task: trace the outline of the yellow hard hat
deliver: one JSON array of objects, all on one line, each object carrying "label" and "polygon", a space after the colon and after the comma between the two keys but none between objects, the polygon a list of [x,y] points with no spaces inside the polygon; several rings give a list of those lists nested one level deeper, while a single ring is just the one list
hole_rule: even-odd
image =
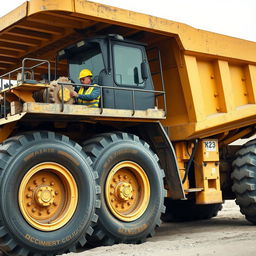
[{"label": "yellow hard hat", "polygon": [[89,76],[93,76],[92,72],[88,69],[83,69],[82,71],[81,69],[78,79],[79,79]]}]

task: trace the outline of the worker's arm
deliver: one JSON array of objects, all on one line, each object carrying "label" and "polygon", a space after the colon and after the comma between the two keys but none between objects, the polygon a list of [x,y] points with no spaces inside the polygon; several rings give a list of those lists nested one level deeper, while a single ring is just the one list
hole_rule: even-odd
[{"label": "worker's arm", "polygon": [[100,96],[100,88],[98,87],[91,87],[92,89],[90,90],[90,88],[86,91],[88,91],[89,89],[88,95],[87,93],[82,95],[83,94],[78,94],[78,99],[85,100],[85,101],[89,101],[95,99],[99,96]]}]

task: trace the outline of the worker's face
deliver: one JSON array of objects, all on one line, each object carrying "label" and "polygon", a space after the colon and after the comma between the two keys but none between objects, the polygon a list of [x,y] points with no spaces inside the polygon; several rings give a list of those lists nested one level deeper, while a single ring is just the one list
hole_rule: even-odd
[{"label": "worker's face", "polygon": [[80,79],[80,80],[82,84],[91,84],[91,77],[89,76],[85,77]]}]

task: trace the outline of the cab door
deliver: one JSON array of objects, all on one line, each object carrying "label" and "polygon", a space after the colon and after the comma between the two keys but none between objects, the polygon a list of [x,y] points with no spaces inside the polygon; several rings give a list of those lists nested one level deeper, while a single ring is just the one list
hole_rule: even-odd
[{"label": "cab door", "polygon": [[[153,86],[152,81],[150,76],[145,81],[142,77],[142,71],[141,69],[142,63],[147,63],[147,60],[144,46],[138,45],[133,45],[128,43],[116,42],[112,45],[113,61],[113,74],[114,82],[116,89],[114,95],[115,108],[120,109],[130,109],[143,110],[154,107],[154,94],[149,92],[145,92],[145,90],[153,90]],[[133,89],[139,89],[140,91],[133,91]],[[150,74],[149,69],[147,64],[148,74]]]}]

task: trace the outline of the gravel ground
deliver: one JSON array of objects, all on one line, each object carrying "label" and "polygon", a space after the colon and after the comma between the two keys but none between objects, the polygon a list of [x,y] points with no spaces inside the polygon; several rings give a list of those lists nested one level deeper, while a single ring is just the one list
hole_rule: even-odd
[{"label": "gravel ground", "polygon": [[[210,220],[196,221],[192,222],[170,223],[164,223],[157,231],[155,237],[148,239],[145,243],[138,245],[132,245],[120,244],[112,246],[95,248],[74,255],[93,256],[119,256],[151,256],[155,255],[168,256],[182,256],[180,255],[193,256],[222,255],[229,256],[242,256],[255,255],[256,247],[256,231],[255,227],[245,220],[234,201],[226,201],[222,210],[217,217]],[[71,252],[68,256],[73,255]]]}]

